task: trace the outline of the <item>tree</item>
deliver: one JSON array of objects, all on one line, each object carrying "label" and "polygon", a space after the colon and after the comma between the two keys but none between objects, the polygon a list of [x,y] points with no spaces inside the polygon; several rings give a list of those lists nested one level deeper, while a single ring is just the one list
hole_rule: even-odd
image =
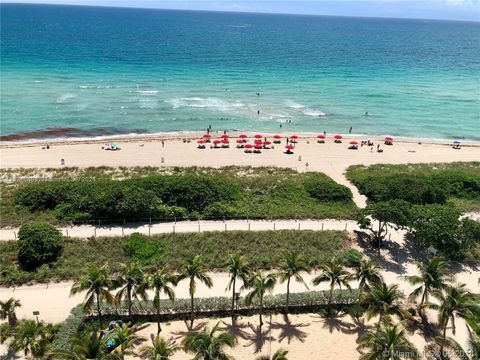
[{"label": "tree", "polygon": [[176,279],[174,276],[163,269],[161,269],[148,277],[148,288],[153,289],[154,291],[154,297],[153,301],[157,314],[157,336],[161,331],[161,303],[160,299],[162,291],[173,303],[175,297],[175,293],[171,285],[176,285]]},{"label": "tree", "polygon": [[232,290],[231,312],[232,318],[232,322],[235,316],[235,302],[236,284],[237,278],[242,279],[244,285],[248,281],[248,277],[249,273],[248,264],[244,256],[237,253],[237,254],[230,255],[229,260],[226,266],[230,275],[230,279],[228,283],[227,290]]},{"label": "tree", "polygon": [[92,310],[94,302],[96,302],[97,308],[97,313],[99,317],[100,324],[102,324],[101,302],[105,301],[109,304],[115,303],[115,299],[109,290],[112,286],[112,282],[109,276],[108,266],[106,264],[100,267],[93,265],[90,266],[85,274],[78,279],[72,286],[70,293],[71,296],[81,292],[86,291],[83,304],[83,309],[84,313],[88,313]]},{"label": "tree", "polygon": [[368,331],[360,340],[359,350],[367,350],[367,352],[361,356],[360,360],[399,360],[407,358],[413,359],[418,357],[418,352],[414,346],[409,342],[403,329],[398,324],[396,325],[381,326],[376,332]]},{"label": "tree", "polygon": [[372,260],[368,260],[362,259],[356,264],[354,278],[359,282],[358,289],[358,296],[360,297],[363,292],[370,289],[374,285],[379,284],[383,282],[383,278],[380,272],[381,268]]},{"label": "tree", "polygon": [[289,306],[290,286],[292,276],[297,282],[303,283],[308,290],[308,287],[301,275],[302,272],[309,272],[309,269],[304,258],[297,253],[293,252],[286,252],[283,254],[283,258],[280,264],[280,270],[277,274],[280,282],[281,283],[287,282],[286,303],[286,313],[288,313]]},{"label": "tree", "polygon": [[434,257],[425,264],[417,262],[416,266],[419,272],[419,275],[406,276],[405,278],[412,286],[417,286],[409,296],[409,299],[414,300],[421,295],[421,298],[419,306],[420,310],[423,306],[423,304],[429,300],[429,296],[434,289],[440,290],[446,288],[448,283],[452,281],[453,277],[450,273],[449,265],[439,257]]},{"label": "tree", "polygon": [[288,360],[286,356],[288,353],[288,351],[287,350],[279,349],[273,355],[271,359],[270,358],[269,356],[265,356],[267,355],[257,357],[256,360]]},{"label": "tree", "polygon": [[263,324],[262,316],[263,314],[263,304],[264,296],[266,292],[272,292],[276,283],[276,279],[275,274],[272,273],[265,276],[260,270],[251,276],[248,282],[245,287],[252,290],[246,295],[245,302],[247,306],[251,305],[253,303],[254,299],[258,299],[259,303],[259,321],[261,327]]},{"label": "tree", "polygon": [[22,225],[18,233],[18,240],[17,244],[18,248],[18,259],[20,264],[27,270],[31,270],[43,264],[51,262],[57,259],[63,248],[63,238],[61,233],[52,225],[41,223],[34,223]]},{"label": "tree", "polygon": [[313,280],[313,284],[316,286],[323,282],[329,282],[329,291],[328,306],[331,312],[332,299],[333,297],[333,291],[336,285],[341,289],[342,285],[351,290],[349,283],[354,278],[349,272],[344,269],[343,264],[339,259],[334,258],[323,264],[318,267],[322,271],[320,275],[316,276]]},{"label": "tree", "polygon": [[112,353],[117,356],[123,359],[125,355],[134,355],[132,348],[140,343],[144,338],[139,336],[135,334],[136,329],[124,323],[121,326],[117,325],[114,328],[112,332],[107,335],[106,340],[113,340],[116,346]]},{"label": "tree", "polygon": [[[411,205],[407,202],[402,200],[390,200],[390,201],[370,203],[366,208],[360,210],[358,214],[357,221],[361,229],[370,230],[372,242],[376,245],[379,252],[389,227],[399,228],[409,225],[410,209]],[[372,220],[373,220],[377,223],[375,224]]]},{"label": "tree", "polygon": [[114,282],[114,287],[121,287],[116,294],[116,301],[121,302],[122,298],[127,301],[128,311],[128,315],[131,319],[132,313],[132,306],[133,300],[139,301],[140,300],[147,300],[147,295],[146,291],[147,287],[147,282],[144,276],[143,272],[138,263],[134,262],[127,264],[121,264],[121,269],[118,278]]},{"label": "tree", "polygon": [[151,341],[152,345],[145,345],[140,348],[140,357],[144,359],[155,360],[169,360],[174,353],[179,350],[179,346],[178,346],[170,340],[166,340],[158,335],[154,337],[151,333]]},{"label": "tree", "polygon": [[445,288],[445,290],[438,289],[432,290],[432,295],[438,300],[438,304],[427,303],[427,306],[438,311],[438,323],[442,332],[442,337],[445,341],[447,327],[450,322],[453,334],[456,334],[455,318],[458,317],[466,320],[473,319],[480,319],[480,295],[472,293],[466,289],[466,284],[461,284],[459,285],[450,285]]},{"label": "tree", "polygon": [[46,347],[51,340],[53,335],[46,331],[45,324],[42,322],[37,322],[33,320],[20,320],[18,323],[13,333],[13,337],[9,345],[9,349],[13,351],[23,351],[25,358],[28,354],[32,354],[35,357],[40,357],[44,354]]},{"label": "tree", "polygon": [[191,327],[193,327],[194,317],[194,297],[196,290],[196,279],[204,284],[209,288],[213,287],[213,283],[211,277],[207,273],[200,255],[196,255],[193,259],[189,259],[185,264],[180,275],[178,277],[178,281],[185,279],[189,279],[189,293],[191,300]]},{"label": "tree", "polygon": [[76,334],[72,337],[71,344],[72,350],[56,350],[52,351],[47,354],[47,358],[58,359],[75,360],[94,359],[98,359],[102,358],[105,353],[105,344],[103,340],[99,337],[95,331],[83,334]]},{"label": "tree", "polygon": [[470,225],[470,221],[461,221],[459,218],[461,214],[458,210],[451,206],[433,205],[427,205],[425,206],[414,206],[412,209],[412,228],[414,228],[416,238],[426,247],[432,246],[450,258],[457,259],[461,259],[471,248],[471,244],[474,240],[469,240],[470,236],[475,233]]},{"label": "tree", "polygon": [[195,359],[202,360],[228,360],[232,358],[225,353],[225,348],[229,347],[232,348],[236,345],[237,341],[233,334],[228,332],[224,332],[217,334],[220,331],[219,326],[218,322],[212,329],[206,328],[201,332],[191,332],[183,339],[182,344],[185,351],[196,353]]},{"label": "tree", "polygon": [[398,285],[393,285],[389,286],[382,282],[381,284],[376,284],[367,292],[362,295],[362,302],[368,306],[365,313],[367,320],[377,316],[379,317],[377,328],[379,328],[383,321],[390,318],[390,316],[395,315],[401,318],[408,318],[409,314],[401,307],[401,301],[404,297],[403,293],[398,289]]},{"label": "tree", "polygon": [[7,318],[10,328],[14,329],[17,323],[17,318],[15,310],[16,308],[21,306],[21,305],[20,301],[13,298],[11,298],[5,301],[0,301],[0,319],[2,320],[6,320]]}]

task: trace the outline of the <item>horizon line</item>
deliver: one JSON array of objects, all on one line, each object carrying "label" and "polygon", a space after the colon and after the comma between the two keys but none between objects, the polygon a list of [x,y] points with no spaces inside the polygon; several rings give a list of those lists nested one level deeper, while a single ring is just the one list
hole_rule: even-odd
[{"label": "horizon line", "polygon": [[440,21],[441,22],[451,22],[480,23],[480,19],[476,20],[455,19],[451,19],[411,17],[369,16],[341,15],[312,14],[302,13],[275,12],[259,11],[246,11],[224,10],[191,9],[165,8],[148,7],[122,6],[97,5],[95,4],[68,4],[46,3],[21,3],[13,1],[8,1],[0,0],[0,5],[7,4],[25,6],[37,5],[38,6],[55,6],[78,7],[112,8],[115,9],[128,9],[149,10],[168,11],[191,12],[220,13],[247,14],[276,15],[301,16],[320,17],[347,18],[372,19],[406,20]]}]

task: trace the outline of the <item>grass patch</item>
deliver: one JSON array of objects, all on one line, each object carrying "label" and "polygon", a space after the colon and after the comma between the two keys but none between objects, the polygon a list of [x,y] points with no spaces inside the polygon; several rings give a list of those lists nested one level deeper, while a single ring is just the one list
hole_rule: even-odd
[{"label": "grass patch", "polygon": [[[0,178],[4,181],[0,187],[2,197],[0,226],[18,226],[26,222],[41,221],[57,224],[63,224],[73,221],[96,221],[111,222],[127,220],[133,221],[152,218],[156,219],[183,218],[272,218],[328,218],[351,219],[357,209],[351,198],[350,190],[321,173],[299,173],[291,169],[230,167],[220,169],[196,168],[102,168],[85,169],[7,170],[0,171]],[[34,184],[23,181],[31,178],[51,179]],[[209,197],[205,201],[202,191]],[[176,181],[164,180],[169,177]],[[187,190],[194,187],[194,191]]]},{"label": "grass patch", "polygon": [[463,212],[480,210],[480,162],[457,162],[455,163],[413,164],[398,165],[380,164],[370,166],[356,165],[348,168],[346,176],[359,190],[363,194],[373,201],[386,201],[396,199],[400,199],[419,204],[452,202]]},{"label": "grass patch", "polygon": [[[283,251],[294,250],[307,257],[310,265],[314,266],[333,256],[339,255],[348,248],[350,243],[347,232],[335,231],[306,231],[283,230],[281,231],[263,231],[259,232],[239,231],[167,234],[145,237],[143,242],[137,242],[138,247],[134,253],[123,251],[129,238],[116,237],[81,239],[65,239],[64,251],[56,262],[42,266],[31,272],[22,270],[17,264],[17,242],[0,242],[1,265],[0,278],[0,285],[11,285],[32,282],[41,282],[77,279],[88,265],[93,264],[101,265],[108,263],[112,271],[118,271],[120,263],[124,263],[134,259],[146,265],[153,265],[152,258],[156,261],[155,265],[179,268],[185,260],[200,254],[209,270],[222,270],[229,254],[238,252],[244,254],[253,268],[274,268],[280,261]],[[150,251],[151,247],[161,249],[161,254]]]}]

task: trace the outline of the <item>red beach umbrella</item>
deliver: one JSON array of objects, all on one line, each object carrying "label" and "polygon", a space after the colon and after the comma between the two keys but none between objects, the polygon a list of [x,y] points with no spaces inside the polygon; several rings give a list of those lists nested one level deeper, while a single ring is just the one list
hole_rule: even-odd
[{"label": "red beach umbrella", "polygon": [[259,139],[263,138],[263,135],[259,134],[255,134],[257,135],[254,135],[254,138]]},{"label": "red beach umbrella", "polygon": [[271,145],[271,142],[269,141],[265,141],[264,140],[263,145]]},{"label": "red beach umbrella", "polygon": [[204,133],[203,138],[210,139],[212,136],[209,134],[205,134]]},{"label": "red beach umbrella", "polygon": [[205,144],[205,140],[201,139],[200,139],[196,141],[198,142],[196,143],[201,144]]},{"label": "red beach umbrella", "polygon": [[287,150],[291,150],[295,148],[294,146],[289,144],[290,145],[286,145],[285,147]]},{"label": "red beach umbrella", "polygon": [[245,140],[241,139],[237,139],[236,142],[240,144],[245,143]]},{"label": "red beach umbrella", "polygon": [[241,134],[240,136],[239,134],[239,138],[244,139],[249,137],[245,134]]},{"label": "red beach umbrella", "polygon": [[213,144],[217,145],[221,143],[221,141],[217,139],[213,141]]},{"label": "red beach umbrella", "polygon": [[279,140],[277,139],[281,139],[283,137],[279,135],[274,135],[273,138]]},{"label": "red beach umbrella", "polygon": [[393,137],[387,136],[389,137],[385,137],[385,141],[393,141]]},{"label": "red beach umbrella", "polygon": [[253,145],[251,144],[246,144],[244,147],[244,148],[249,149],[253,148]]},{"label": "red beach umbrella", "polygon": [[296,135],[291,135],[290,139],[294,140],[298,139],[298,136]]},{"label": "red beach umbrella", "polygon": [[358,141],[353,140],[349,142],[349,144],[354,145],[358,145]]},{"label": "red beach umbrella", "polygon": [[320,134],[316,137],[320,139],[325,139],[325,135],[324,134]]},{"label": "red beach umbrella", "polygon": [[229,135],[225,134],[221,135],[221,138],[224,139],[228,139],[229,137]]},{"label": "red beach umbrella", "polygon": [[263,147],[261,143],[257,144],[256,143],[254,147],[256,148],[254,149],[262,149],[262,147]]},{"label": "red beach umbrella", "polygon": [[253,142],[256,144],[261,144],[264,142],[262,140],[258,139],[257,139]]},{"label": "red beach umbrella", "polygon": [[229,144],[229,140],[228,139],[224,139],[220,142],[223,144]]},{"label": "red beach umbrella", "polygon": [[334,138],[334,139],[339,140],[343,139],[343,136],[339,135],[335,135]]}]

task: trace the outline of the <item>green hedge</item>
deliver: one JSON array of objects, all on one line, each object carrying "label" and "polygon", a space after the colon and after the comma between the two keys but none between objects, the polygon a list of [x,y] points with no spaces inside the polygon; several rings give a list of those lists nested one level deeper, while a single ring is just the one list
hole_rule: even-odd
[{"label": "green hedge", "polygon": [[210,170],[203,173],[199,171],[178,175],[152,175],[121,180],[115,180],[104,177],[84,179],[56,180],[19,186],[15,188],[14,203],[5,208],[5,212],[21,213],[28,218],[31,213],[52,215],[60,221],[86,222],[90,221],[113,222],[120,221],[161,220],[215,218],[290,218],[303,217],[324,218],[328,217],[343,218],[352,218],[355,210],[351,190],[320,173],[308,173],[302,174],[285,170],[274,171],[258,169],[254,170],[239,168],[235,174],[230,170]]}]

